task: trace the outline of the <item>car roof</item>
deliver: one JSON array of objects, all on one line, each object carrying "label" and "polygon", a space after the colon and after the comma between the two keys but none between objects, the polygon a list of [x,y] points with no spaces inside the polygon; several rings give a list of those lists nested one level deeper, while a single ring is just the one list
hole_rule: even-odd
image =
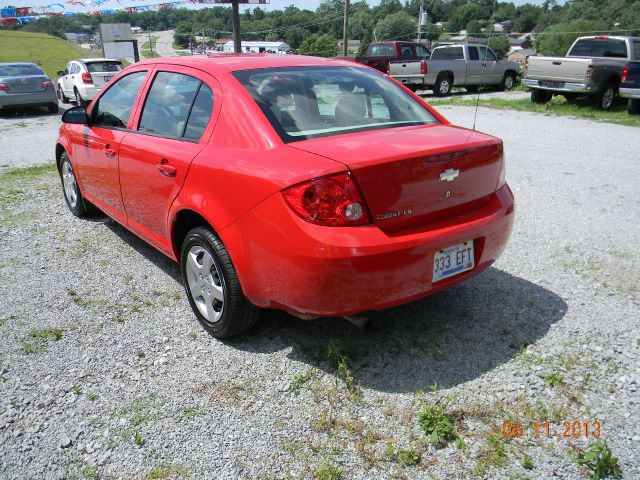
[{"label": "car roof", "polygon": [[9,65],[28,65],[37,66],[38,68],[42,68],[37,65],[38,64],[27,62],[1,62],[0,65],[6,66]]},{"label": "car roof", "polygon": [[71,61],[75,61],[87,63],[98,62],[102,62],[106,61],[113,62],[117,62],[122,63],[121,60],[117,59],[109,58],[85,58],[83,59],[79,59],[69,60]]},{"label": "car roof", "polygon": [[312,66],[342,66],[366,68],[359,64],[351,61],[299,55],[257,54],[215,54],[207,56],[197,56],[163,57],[145,60],[135,64],[177,64],[206,70],[210,66],[215,66],[223,68],[228,71],[289,67]]}]

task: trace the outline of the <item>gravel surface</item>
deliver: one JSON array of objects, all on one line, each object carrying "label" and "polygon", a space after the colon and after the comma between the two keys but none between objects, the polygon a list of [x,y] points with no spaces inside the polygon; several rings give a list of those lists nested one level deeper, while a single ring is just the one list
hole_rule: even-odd
[{"label": "gravel surface", "polygon": [[[508,162],[508,179],[517,199],[517,221],[510,244],[496,265],[472,280],[433,297],[398,308],[372,314],[368,328],[362,331],[338,318],[305,323],[280,312],[266,311],[258,327],[238,339],[222,342],[205,335],[191,314],[174,264],[109,219],[78,220],[67,211],[53,170],[0,176],[0,478],[340,478],[356,479],[403,478],[584,478],[590,474],[573,460],[589,444],[585,438],[559,438],[563,421],[600,421],[602,434],[627,479],[640,478],[640,324],[640,201],[637,184],[640,173],[640,136],[635,128],[526,113],[479,109],[477,128],[504,138]],[[442,405],[467,447],[459,450],[453,443],[435,449],[417,422],[423,404]],[[549,420],[551,437],[503,439],[500,433],[504,420],[521,421],[526,427]],[[30,137],[24,150],[49,161],[53,152],[54,120],[37,118],[44,133]],[[0,164],[26,165],[12,154],[24,140],[10,142],[6,132],[27,132],[0,118]],[[473,124],[473,108],[441,107],[445,116],[464,127]]]}]

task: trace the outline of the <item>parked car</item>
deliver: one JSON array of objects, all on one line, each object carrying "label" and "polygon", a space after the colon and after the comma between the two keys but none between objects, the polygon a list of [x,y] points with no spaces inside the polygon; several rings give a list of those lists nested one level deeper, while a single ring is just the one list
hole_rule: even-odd
[{"label": "parked car", "polygon": [[640,114],[640,62],[631,62],[624,68],[621,79],[620,96],[628,99],[627,108],[629,114]]},{"label": "parked car", "polygon": [[489,48],[483,45],[449,45],[436,47],[433,51],[429,59],[418,61],[407,61],[391,62],[389,68],[389,74],[412,90],[423,89],[433,89],[435,96],[445,96],[450,94],[453,86],[463,86],[469,91],[477,91],[480,86],[494,85],[506,90],[513,88],[517,79],[519,66],[517,62],[502,60]]},{"label": "parked car", "polygon": [[245,330],[256,321],[259,308],[274,308],[310,316],[343,316],[400,305],[446,289],[489,268],[505,247],[514,219],[514,199],[505,179],[502,140],[485,134],[453,126],[435,110],[387,76],[348,61],[289,55],[224,56],[145,60],[123,70],[87,108],[74,107],[65,112],[55,153],[66,201],[74,216],[86,216],[96,207],[180,264],[186,295],[197,318],[214,337],[227,337]]},{"label": "parked car", "polygon": [[[429,58],[431,52],[423,45],[415,42],[403,41],[386,41],[384,42],[376,42],[369,44],[364,56],[355,57],[356,62],[376,69],[383,73],[387,73],[390,61],[401,60],[409,61],[412,60],[419,60]],[[353,57],[339,57],[349,60],[353,60]]]},{"label": "parked car", "polygon": [[121,61],[116,59],[100,58],[73,60],[68,63],[64,71],[58,72],[57,87],[58,97],[62,103],[68,103],[72,98],[77,105],[84,105],[94,99],[108,81],[123,68]]},{"label": "parked car", "polygon": [[33,107],[46,106],[51,114],[58,112],[58,104],[55,89],[53,82],[42,70],[39,66],[31,63],[0,63],[0,110],[4,108]]},{"label": "parked car", "polygon": [[578,38],[573,44],[565,57],[529,56],[526,75],[522,83],[531,89],[531,100],[536,103],[545,103],[551,100],[554,95],[563,95],[569,100],[581,95],[593,96],[598,107],[604,110],[611,108],[618,92],[623,68],[631,61],[640,61],[640,38],[599,35]]}]

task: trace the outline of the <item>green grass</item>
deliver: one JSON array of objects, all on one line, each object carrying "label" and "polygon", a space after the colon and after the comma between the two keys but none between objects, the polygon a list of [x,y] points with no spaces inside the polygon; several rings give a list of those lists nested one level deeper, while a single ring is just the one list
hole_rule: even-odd
[{"label": "green grass", "polygon": [[174,478],[190,478],[187,468],[181,465],[172,463],[165,461],[159,461],[146,475],[146,480],[154,480]]},{"label": "green grass", "polygon": [[29,180],[36,179],[45,174],[52,174],[57,172],[57,166],[53,163],[48,163],[22,168],[16,168],[0,169],[0,187],[4,187],[9,184],[13,184],[15,181],[22,180]]},{"label": "green grass", "polygon": [[591,479],[596,480],[603,478],[611,478],[618,479],[622,477],[622,471],[619,465],[616,457],[612,456],[612,453],[606,442],[597,441],[590,444],[586,452],[578,456],[576,460],[578,464],[586,468],[591,474]]},{"label": "green grass", "polygon": [[35,329],[28,333],[22,343],[22,349],[25,354],[30,354],[42,352],[46,350],[46,345],[51,341],[57,341],[61,339],[63,335],[63,330],[58,328],[46,328],[42,329]]},{"label": "green grass", "polygon": [[147,58],[154,58],[161,57],[157,51],[157,37],[152,37],[151,44],[149,42],[148,36],[140,49],[142,54]]},{"label": "green grass", "polygon": [[[558,95],[550,102],[546,104],[535,104],[528,98],[511,100],[507,99],[480,99],[479,106],[503,110],[513,110],[540,113],[557,116],[567,116],[629,126],[640,126],[640,115],[629,115],[626,110],[626,104],[622,102],[617,103],[609,111],[603,111],[589,104],[588,100],[580,100],[568,101]],[[476,107],[476,98],[452,97],[432,103],[436,106],[445,105],[465,106]]]},{"label": "green grass", "polygon": [[418,421],[420,426],[424,432],[429,438],[433,446],[438,447],[445,447],[448,443],[453,443],[461,450],[465,450],[465,444],[462,438],[458,433],[455,426],[455,421],[453,417],[446,413],[446,405],[431,405],[424,402],[422,410],[418,414]]},{"label": "green grass", "polygon": [[83,49],[57,37],[41,33],[18,31],[0,31],[0,62],[26,62],[38,64],[52,79],[56,79],[56,72],[65,69],[66,63],[72,59],[82,58],[101,57],[103,52]]}]

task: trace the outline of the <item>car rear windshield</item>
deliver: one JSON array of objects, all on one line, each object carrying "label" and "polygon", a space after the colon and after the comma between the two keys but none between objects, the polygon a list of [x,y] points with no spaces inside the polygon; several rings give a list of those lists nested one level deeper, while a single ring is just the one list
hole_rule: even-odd
[{"label": "car rear windshield", "polygon": [[0,65],[0,76],[4,77],[15,76],[44,75],[43,71],[35,65],[31,64],[13,64],[11,65]]},{"label": "car rear windshield", "polygon": [[431,60],[453,60],[464,59],[463,48],[461,47],[444,47],[434,49],[431,55]]},{"label": "car rear windshield", "polygon": [[437,119],[422,105],[400,87],[380,73],[361,67],[290,67],[239,71],[233,73],[251,95],[284,142],[289,142],[368,130],[438,123]]},{"label": "car rear windshield", "polygon": [[113,72],[117,72],[121,70],[122,66],[121,62],[107,62],[101,61],[103,62],[86,62],[86,67],[87,65],[88,72],[92,73]]},{"label": "car rear windshield", "polygon": [[627,48],[625,40],[605,38],[589,38],[579,40],[573,47],[567,56],[576,57],[602,57],[627,58]]},{"label": "car rear windshield", "polygon": [[373,44],[368,47],[366,55],[374,57],[383,57],[388,56],[392,57],[395,55],[394,48],[393,44]]}]

